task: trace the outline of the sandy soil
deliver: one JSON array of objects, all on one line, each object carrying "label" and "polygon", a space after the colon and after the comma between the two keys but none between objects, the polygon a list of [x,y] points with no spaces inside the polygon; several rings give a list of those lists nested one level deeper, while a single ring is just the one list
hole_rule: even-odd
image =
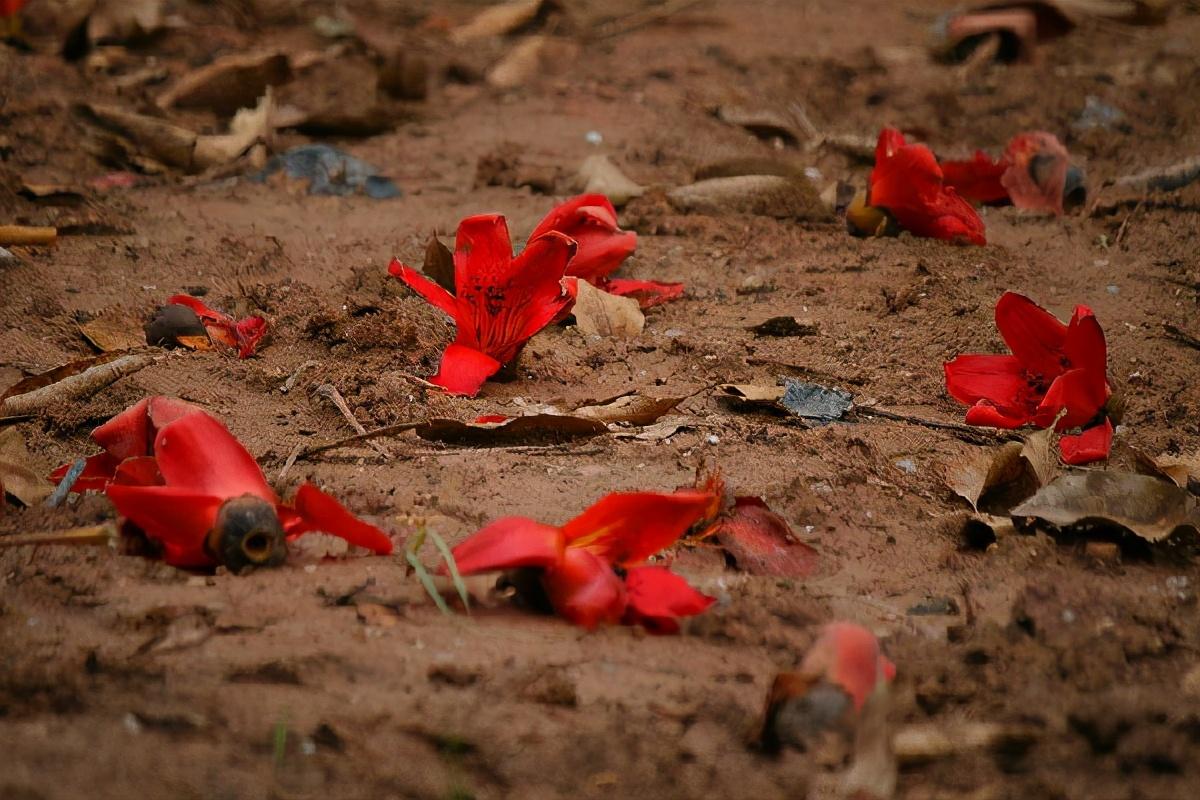
[{"label": "sandy soil", "polygon": [[[1195,565],[1174,551],[1127,548],[1115,564],[1086,558],[1082,543],[1036,534],[1003,538],[987,552],[967,548],[959,530],[967,506],[943,484],[943,464],[974,446],[950,432],[882,419],[815,428],[727,407],[710,387],[801,376],[924,418],[957,421],[963,410],[944,394],[941,363],[958,352],[1001,351],[990,310],[1004,289],[1025,292],[1065,319],[1076,302],[1093,306],[1108,335],[1111,374],[1127,398],[1117,445],[1155,453],[1200,443],[1200,353],[1162,335],[1164,321],[1198,333],[1200,189],[1055,220],[989,208],[985,249],[911,238],[856,240],[839,223],[673,213],[655,192],[624,209],[621,221],[642,234],[623,275],[687,282],[686,298],[648,312],[645,333],[631,342],[582,337],[574,328],[552,327],[530,342],[514,381],[489,384],[476,400],[427,393],[405,376],[431,374],[453,326],[385,273],[391,255],[419,265],[430,230],[448,234],[465,214],[500,211],[521,239],[553,203],[584,156],[604,151],[645,186],[677,186],[718,158],[778,155],[861,184],[870,166],[833,151],[781,150],[712,115],[721,103],[779,111],[799,101],[820,130],[872,137],[883,124],[896,124],[947,155],[1001,147],[1014,132],[1040,127],[1061,136],[1096,188],[1103,180],[1200,151],[1200,16],[1185,2],[1163,28],[1090,23],[1043,50],[1040,64],[960,69],[928,61],[923,47],[942,2],[736,2],[715,0],[620,36],[597,39],[560,20],[581,49],[511,92],[444,78],[487,66],[508,43],[451,50],[438,31],[476,11],[474,3],[349,3],[377,34],[426,54],[433,74],[427,101],[405,103],[394,131],[335,143],[384,169],[406,192],[399,200],[313,197],[278,185],[160,175],[131,190],[87,190],[87,180],[113,170],[83,150],[84,129],[70,106],[88,98],[148,109],[162,84],[118,90],[111,75],[61,60],[35,30],[36,53],[0,47],[0,219],[74,227],[54,249],[17,249],[21,262],[0,264],[0,386],[92,352],[76,325],[104,313],[143,319],[170,293],[202,287],[213,305],[270,317],[272,338],[246,362],[215,353],[179,353],[81,402],[57,406],[18,426],[41,469],[92,451],[88,430],[147,393],[172,393],[212,409],[276,478],[293,449],[352,433],[316,386],[334,384],[366,427],[440,415],[466,419],[544,402],[567,407],[633,390],[693,396],[680,407],[691,427],[662,442],[603,437],[567,446],[475,449],[391,439],[389,459],[364,446],[296,462],[278,488],[313,479],[402,540],[422,518],[453,542],[498,515],[523,514],[561,523],[609,490],[667,490],[690,482],[699,461],[716,461],[738,493],[762,495],[822,557],[818,575],[796,581],[746,576],[709,550],[682,551],[675,566],[720,603],[673,638],[622,628],[589,633],[500,604],[448,619],[431,606],[400,557],[323,561],[311,557],[248,576],[190,574],[138,558],[58,548],[0,550],[0,796],[25,800],[80,797],[335,798],[802,797],[811,778],[831,769],[795,752],[766,756],[748,745],[773,674],[796,665],[822,622],[841,617],[870,626],[899,667],[892,718],[898,724],[971,720],[1026,723],[1040,732],[1027,751],[965,754],[902,772],[900,798],[1185,798],[1200,787],[1199,627]],[[217,53],[275,44],[292,52],[329,46],[308,24],[328,3],[174,3],[191,25],[129,51],[137,66],[154,57],[175,75]],[[110,517],[104,500],[92,496],[56,509],[8,507],[0,534],[58,529]],[[477,164],[506,145],[529,170],[558,177],[556,195],[476,183]],[[21,181],[67,183],[85,192],[82,207],[45,206],[16,194]],[[370,81],[374,67],[354,43],[314,86]],[[745,328],[783,313],[813,322],[816,336],[760,339]],[[1090,94],[1124,112],[1123,122],[1105,131],[1073,128]],[[910,613],[925,598],[950,598],[944,614]],[[215,130],[217,118],[187,111],[174,119]],[[310,360],[289,393],[283,383]]]}]

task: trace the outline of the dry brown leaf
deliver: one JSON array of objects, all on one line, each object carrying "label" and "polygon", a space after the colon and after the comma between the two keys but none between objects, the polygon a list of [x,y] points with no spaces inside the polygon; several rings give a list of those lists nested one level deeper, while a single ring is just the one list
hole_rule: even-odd
[{"label": "dry brown leaf", "polygon": [[1148,476],[1112,471],[1070,472],[1058,478],[1011,511],[1013,517],[1034,517],[1061,528],[1082,523],[1124,528],[1150,542],[1162,541],[1178,529],[1189,528],[1200,534],[1200,500],[1176,485]]},{"label": "dry brown leaf", "polygon": [[70,362],[38,374],[27,377],[8,387],[0,396],[0,403],[11,397],[25,394],[44,387],[49,386],[71,376],[79,374],[92,367],[112,361],[121,357],[122,353],[107,353],[101,355]]},{"label": "dry brown leaf", "polygon": [[2,508],[5,494],[11,496],[24,506],[28,507],[40,503],[52,492],[54,487],[32,463],[23,438],[15,427],[0,429],[0,506]]},{"label": "dry brown leaf", "polygon": [[1152,473],[1167,478],[1180,487],[1186,489],[1196,494],[1200,494],[1200,450],[1178,455],[1162,454],[1154,456],[1138,452],[1139,467],[1144,467]]},{"label": "dry brown leaf", "polygon": [[577,280],[577,298],[572,312],[575,316],[577,328],[582,334],[627,339],[639,336],[645,326],[645,318],[636,299],[615,296],[596,288],[584,280]]},{"label": "dry brown leaf", "polygon": [[87,23],[87,39],[94,44],[115,43],[124,42],[148,36],[163,28],[163,0],[99,0],[89,16]]},{"label": "dry brown leaf", "polygon": [[713,178],[673,189],[666,194],[670,203],[681,211],[713,214],[741,213],[785,219],[818,220],[830,219],[832,214],[820,197],[818,189],[806,178],[790,178],[773,175],[742,175],[733,177]]},{"label": "dry brown leaf", "polygon": [[785,389],[781,386],[775,386],[744,384],[723,384],[718,387],[718,392],[725,398],[740,403],[778,407],[778,402],[783,396]]},{"label": "dry brown leaf", "polygon": [[1052,450],[1050,429],[1044,429],[1029,436],[1025,442],[1008,442],[999,446],[982,450],[974,449],[944,464],[944,481],[955,493],[967,500],[975,511],[980,511],[981,500],[991,495],[996,502],[986,504],[990,508],[1005,509],[1026,498],[1052,480],[1057,471],[1057,459]]},{"label": "dry brown leaf", "polygon": [[641,395],[627,395],[602,405],[595,405],[576,408],[572,413],[577,416],[595,419],[607,424],[622,423],[638,426],[645,426],[654,423],[664,414],[673,410],[685,397],[676,397],[654,398]]},{"label": "dry brown leaf", "polygon": [[510,89],[522,85],[535,76],[548,72],[558,71],[559,66],[569,63],[577,52],[577,47],[572,43],[560,38],[537,35],[525,38],[516,45],[498,62],[489,69],[486,75],[486,81],[492,86],[503,89]]},{"label": "dry brown leaf", "polygon": [[92,121],[128,141],[108,142],[124,149],[139,153],[165,165],[187,170],[193,169],[193,158],[197,136],[194,132],[161,119],[131,112],[119,107],[100,104],[86,104],[80,108]]},{"label": "dry brown leaf", "polygon": [[892,747],[899,763],[907,765],[922,764],[979,750],[1000,753],[1025,750],[1041,736],[1041,732],[1035,727],[1029,725],[968,721],[945,726],[934,723],[909,724],[894,733]]},{"label": "dry brown leaf", "polygon": [[594,154],[585,158],[576,175],[574,189],[581,193],[598,193],[607,196],[614,206],[621,207],[631,199],[643,195],[646,189],[630,179],[604,154]]},{"label": "dry brown leaf", "polygon": [[477,39],[510,34],[534,22],[544,7],[548,6],[547,0],[512,0],[483,10],[469,22],[453,30],[450,35],[451,42],[461,45]]},{"label": "dry brown leaf", "polygon": [[683,430],[690,429],[694,426],[684,417],[670,417],[636,431],[626,431],[613,434],[617,438],[630,438],[642,441],[653,442],[666,440]]},{"label": "dry brown leaf", "polygon": [[778,138],[787,144],[796,145],[811,136],[796,119],[790,117],[787,113],[767,108],[754,108],[736,105],[722,105],[716,111],[717,118],[731,125],[741,127],[758,137],[768,139]]},{"label": "dry brown leaf", "polygon": [[197,137],[193,155],[193,164],[200,170],[229,163],[237,159],[258,143],[270,145],[273,132],[272,124],[273,102],[269,88],[253,108],[244,108],[237,111],[230,124],[229,133],[222,135],[202,135]]},{"label": "dry brown leaf", "polygon": [[423,266],[422,270],[424,274],[453,295],[456,291],[455,270],[453,255],[449,248],[440,241],[436,235],[431,235],[425,251]]},{"label": "dry brown leaf", "polygon": [[607,427],[599,420],[567,415],[534,414],[513,418],[499,423],[478,423],[439,418],[430,420],[414,427],[416,434],[423,439],[445,443],[481,446],[501,446],[542,441],[556,442],[579,438],[588,438],[607,433]]},{"label": "dry brown leaf", "polygon": [[90,321],[79,326],[80,331],[86,340],[102,353],[135,349],[145,344],[144,333],[139,321],[126,314],[118,312],[109,312],[101,315]]},{"label": "dry brown leaf", "polygon": [[182,76],[175,84],[158,98],[157,105],[164,109],[174,106],[189,108],[206,108],[222,115],[231,115],[243,108],[254,106],[269,86],[277,86],[291,79],[291,69],[287,55],[277,51],[238,53],[219,58],[207,65]]}]

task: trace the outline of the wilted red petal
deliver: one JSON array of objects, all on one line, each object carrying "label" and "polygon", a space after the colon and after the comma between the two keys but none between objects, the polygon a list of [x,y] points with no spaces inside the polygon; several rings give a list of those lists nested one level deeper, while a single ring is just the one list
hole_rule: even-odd
[{"label": "wilted red petal", "polygon": [[452,318],[457,318],[458,313],[457,299],[444,288],[428,278],[421,273],[406,266],[394,257],[388,267],[389,273],[402,281],[428,302],[445,313]]},{"label": "wilted red petal", "polygon": [[506,517],[492,522],[463,541],[452,550],[458,570],[462,574],[499,571],[521,567],[534,567],[547,568],[558,564],[562,558],[564,547],[563,537],[560,529],[523,517]]},{"label": "wilted red petal", "polygon": [[1054,135],[1043,131],[1036,131],[1017,135],[1008,144],[1003,159],[1009,166],[1000,179],[1014,205],[1018,208],[1051,212],[1059,216],[1063,215],[1063,194],[1069,162],[1069,155],[1067,151]]},{"label": "wilted red petal", "polygon": [[681,283],[663,283],[651,281],[617,278],[607,280],[597,285],[604,291],[619,296],[630,296],[637,300],[641,308],[645,309],[671,301],[682,297],[685,290],[685,285]]},{"label": "wilted red petal", "polygon": [[496,424],[506,422],[513,418],[508,416],[500,414],[486,414],[475,417],[474,424]]},{"label": "wilted red petal", "polygon": [[499,361],[475,349],[453,342],[444,350],[438,372],[430,378],[431,382],[444,388],[448,393],[474,397],[489,377],[499,371],[502,365]]},{"label": "wilted red petal", "polygon": [[1028,371],[1048,381],[1052,380],[1064,371],[1065,346],[1068,328],[1053,315],[1025,296],[1012,292],[1006,292],[998,301],[995,308],[995,321],[1000,334],[1014,355],[1018,358]]},{"label": "wilted red petal", "polygon": [[247,358],[255,352],[258,345],[266,334],[268,327],[266,320],[259,316],[252,316],[236,322],[235,333],[239,358]]},{"label": "wilted red petal", "polygon": [[238,440],[216,419],[203,412],[180,418],[162,428],[156,437],[154,453],[166,484],[171,487],[226,499],[252,493],[275,504],[279,501],[266,481],[256,461]]},{"label": "wilted red petal", "polygon": [[573,623],[591,629],[600,624],[616,624],[622,619],[626,606],[626,594],[625,585],[606,561],[583,549],[567,548],[558,564],[545,570],[542,577],[543,586],[556,613]]},{"label": "wilted red petal", "polygon": [[1011,355],[964,354],[944,364],[944,369],[947,393],[961,402],[970,405],[985,399],[991,406],[1008,410],[1013,416],[1022,413],[1028,416],[1038,399],[1031,391],[1028,381],[1029,377],[1019,359]]},{"label": "wilted red petal", "polygon": [[129,457],[151,455],[155,438],[159,429],[171,422],[184,416],[204,412],[201,408],[176,398],[165,396],[154,396],[142,400],[118,414],[92,431],[91,438],[118,461]]},{"label": "wilted red petal", "polygon": [[232,317],[225,313],[212,308],[197,298],[186,294],[176,294],[167,299],[168,304],[185,306],[193,310],[202,322],[211,322],[224,323],[232,326],[236,323]]},{"label": "wilted red petal", "polygon": [[125,459],[118,465],[112,477],[113,483],[121,485],[144,486],[151,486],[164,485],[164,480],[159,469],[156,459],[152,456],[142,456]]},{"label": "wilted red petal", "polygon": [[987,400],[980,400],[968,410],[965,416],[965,422],[969,425],[992,427],[1006,429],[1018,428],[1033,422],[1032,412],[1024,411],[1007,411],[996,406]]},{"label": "wilted red petal", "polygon": [[805,577],[817,568],[818,554],[814,548],[796,540],[786,521],[768,508],[757,498],[738,498],[735,507],[717,527],[717,539],[742,570],[754,575],[785,577]]},{"label": "wilted red petal", "polygon": [[706,513],[712,502],[712,494],[696,491],[680,491],[671,494],[649,493],[614,493],[606,496],[564,525],[562,532],[569,549],[584,548],[613,565],[638,564],[673,543]]},{"label": "wilted red petal", "polygon": [[973,202],[984,204],[1001,203],[1009,200],[1008,191],[1001,182],[1000,178],[1009,166],[1004,160],[993,160],[982,151],[976,151],[972,159],[964,160],[944,160],[940,162],[945,185],[954,188],[959,195]]},{"label": "wilted red petal", "polygon": [[1110,453],[1113,434],[1113,426],[1107,416],[1102,423],[1087,429],[1077,435],[1064,435],[1060,437],[1059,444],[1064,462],[1071,465],[1081,465],[1107,459]]},{"label": "wilted red petal", "polygon": [[566,274],[588,280],[594,283],[609,276],[636,249],[637,233],[630,231],[623,231],[618,227],[616,211],[607,197],[601,194],[587,194],[574,197],[557,206],[542,220],[529,237],[531,241],[551,231],[559,232],[576,241],[577,249],[566,270]]},{"label": "wilted red petal", "polygon": [[169,486],[142,487],[110,484],[104,492],[120,514],[142,530],[148,538],[163,545],[165,563],[182,567],[198,567],[215,565],[215,560],[205,551],[205,540],[225,499],[200,492]]},{"label": "wilted red petal", "polygon": [[310,531],[319,531],[339,537],[356,546],[368,549],[379,555],[389,555],[393,549],[393,544],[389,536],[379,528],[360,519],[344,507],[337,499],[307,482],[298,488],[292,504],[301,521],[286,531],[289,539]]},{"label": "wilted red petal", "polygon": [[210,338],[238,351],[239,358],[245,358],[252,354],[267,331],[267,322],[261,317],[249,317],[239,322],[229,315],[208,306],[197,298],[184,294],[178,294],[168,298],[168,304],[187,306],[197,314]]},{"label": "wilted red petal", "polygon": [[628,602],[625,619],[629,624],[641,624],[649,630],[659,633],[674,633],[678,631],[678,618],[697,615],[715,603],[715,599],[702,594],[689,585],[686,580],[663,567],[636,567],[628,570],[625,581]]},{"label": "wilted red petal", "polygon": [[1082,369],[1071,369],[1054,380],[1037,409],[1034,420],[1039,427],[1050,426],[1064,408],[1067,413],[1057,422],[1056,429],[1060,431],[1085,425],[1095,417],[1108,399],[1108,389],[1103,380],[1097,381],[1095,373]]},{"label": "wilted red petal", "polygon": [[825,626],[817,641],[805,656],[800,668],[802,674],[815,678],[821,677],[842,687],[852,699],[857,709],[861,709],[869,695],[874,691],[877,681],[881,678],[889,681],[894,678],[895,667],[881,655],[877,638],[868,630],[854,623],[834,622]]}]

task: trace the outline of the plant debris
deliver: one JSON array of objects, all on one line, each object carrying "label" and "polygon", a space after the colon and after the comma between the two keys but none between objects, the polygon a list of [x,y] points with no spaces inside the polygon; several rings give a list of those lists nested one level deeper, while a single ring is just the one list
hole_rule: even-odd
[{"label": "plant debris", "polygon": [[23,438],[16,427],[0,428],[0,512],[3,508],[5,495],[9,496],[24,506],[29,507],[41,502],[51,494],[53,487],[40,470],[34,468]]},{"label": "plant debris", "polygon": [[645,323],[645,317],[635,299],[613,295],[595,287],[586,281],[580,280],[576,282],[576,298],[572,310],[579,331],[584,334],[623,339],[635,338],[642,333]]}]

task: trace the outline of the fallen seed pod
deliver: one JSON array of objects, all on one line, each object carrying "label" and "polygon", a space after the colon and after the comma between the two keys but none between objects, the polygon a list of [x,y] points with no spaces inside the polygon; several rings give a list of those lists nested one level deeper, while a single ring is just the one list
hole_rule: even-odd
[{"label": "fallen seed pod", "polygon": [[239,573],[250,567],[265,566],[278,566],[285,560],[287,552],[284,532],[275,509],[270,503],[255,495],[247,494],[227,501],[220,508],[214,525],[208,536],[207,547],[216,559],[234,573]]}]

